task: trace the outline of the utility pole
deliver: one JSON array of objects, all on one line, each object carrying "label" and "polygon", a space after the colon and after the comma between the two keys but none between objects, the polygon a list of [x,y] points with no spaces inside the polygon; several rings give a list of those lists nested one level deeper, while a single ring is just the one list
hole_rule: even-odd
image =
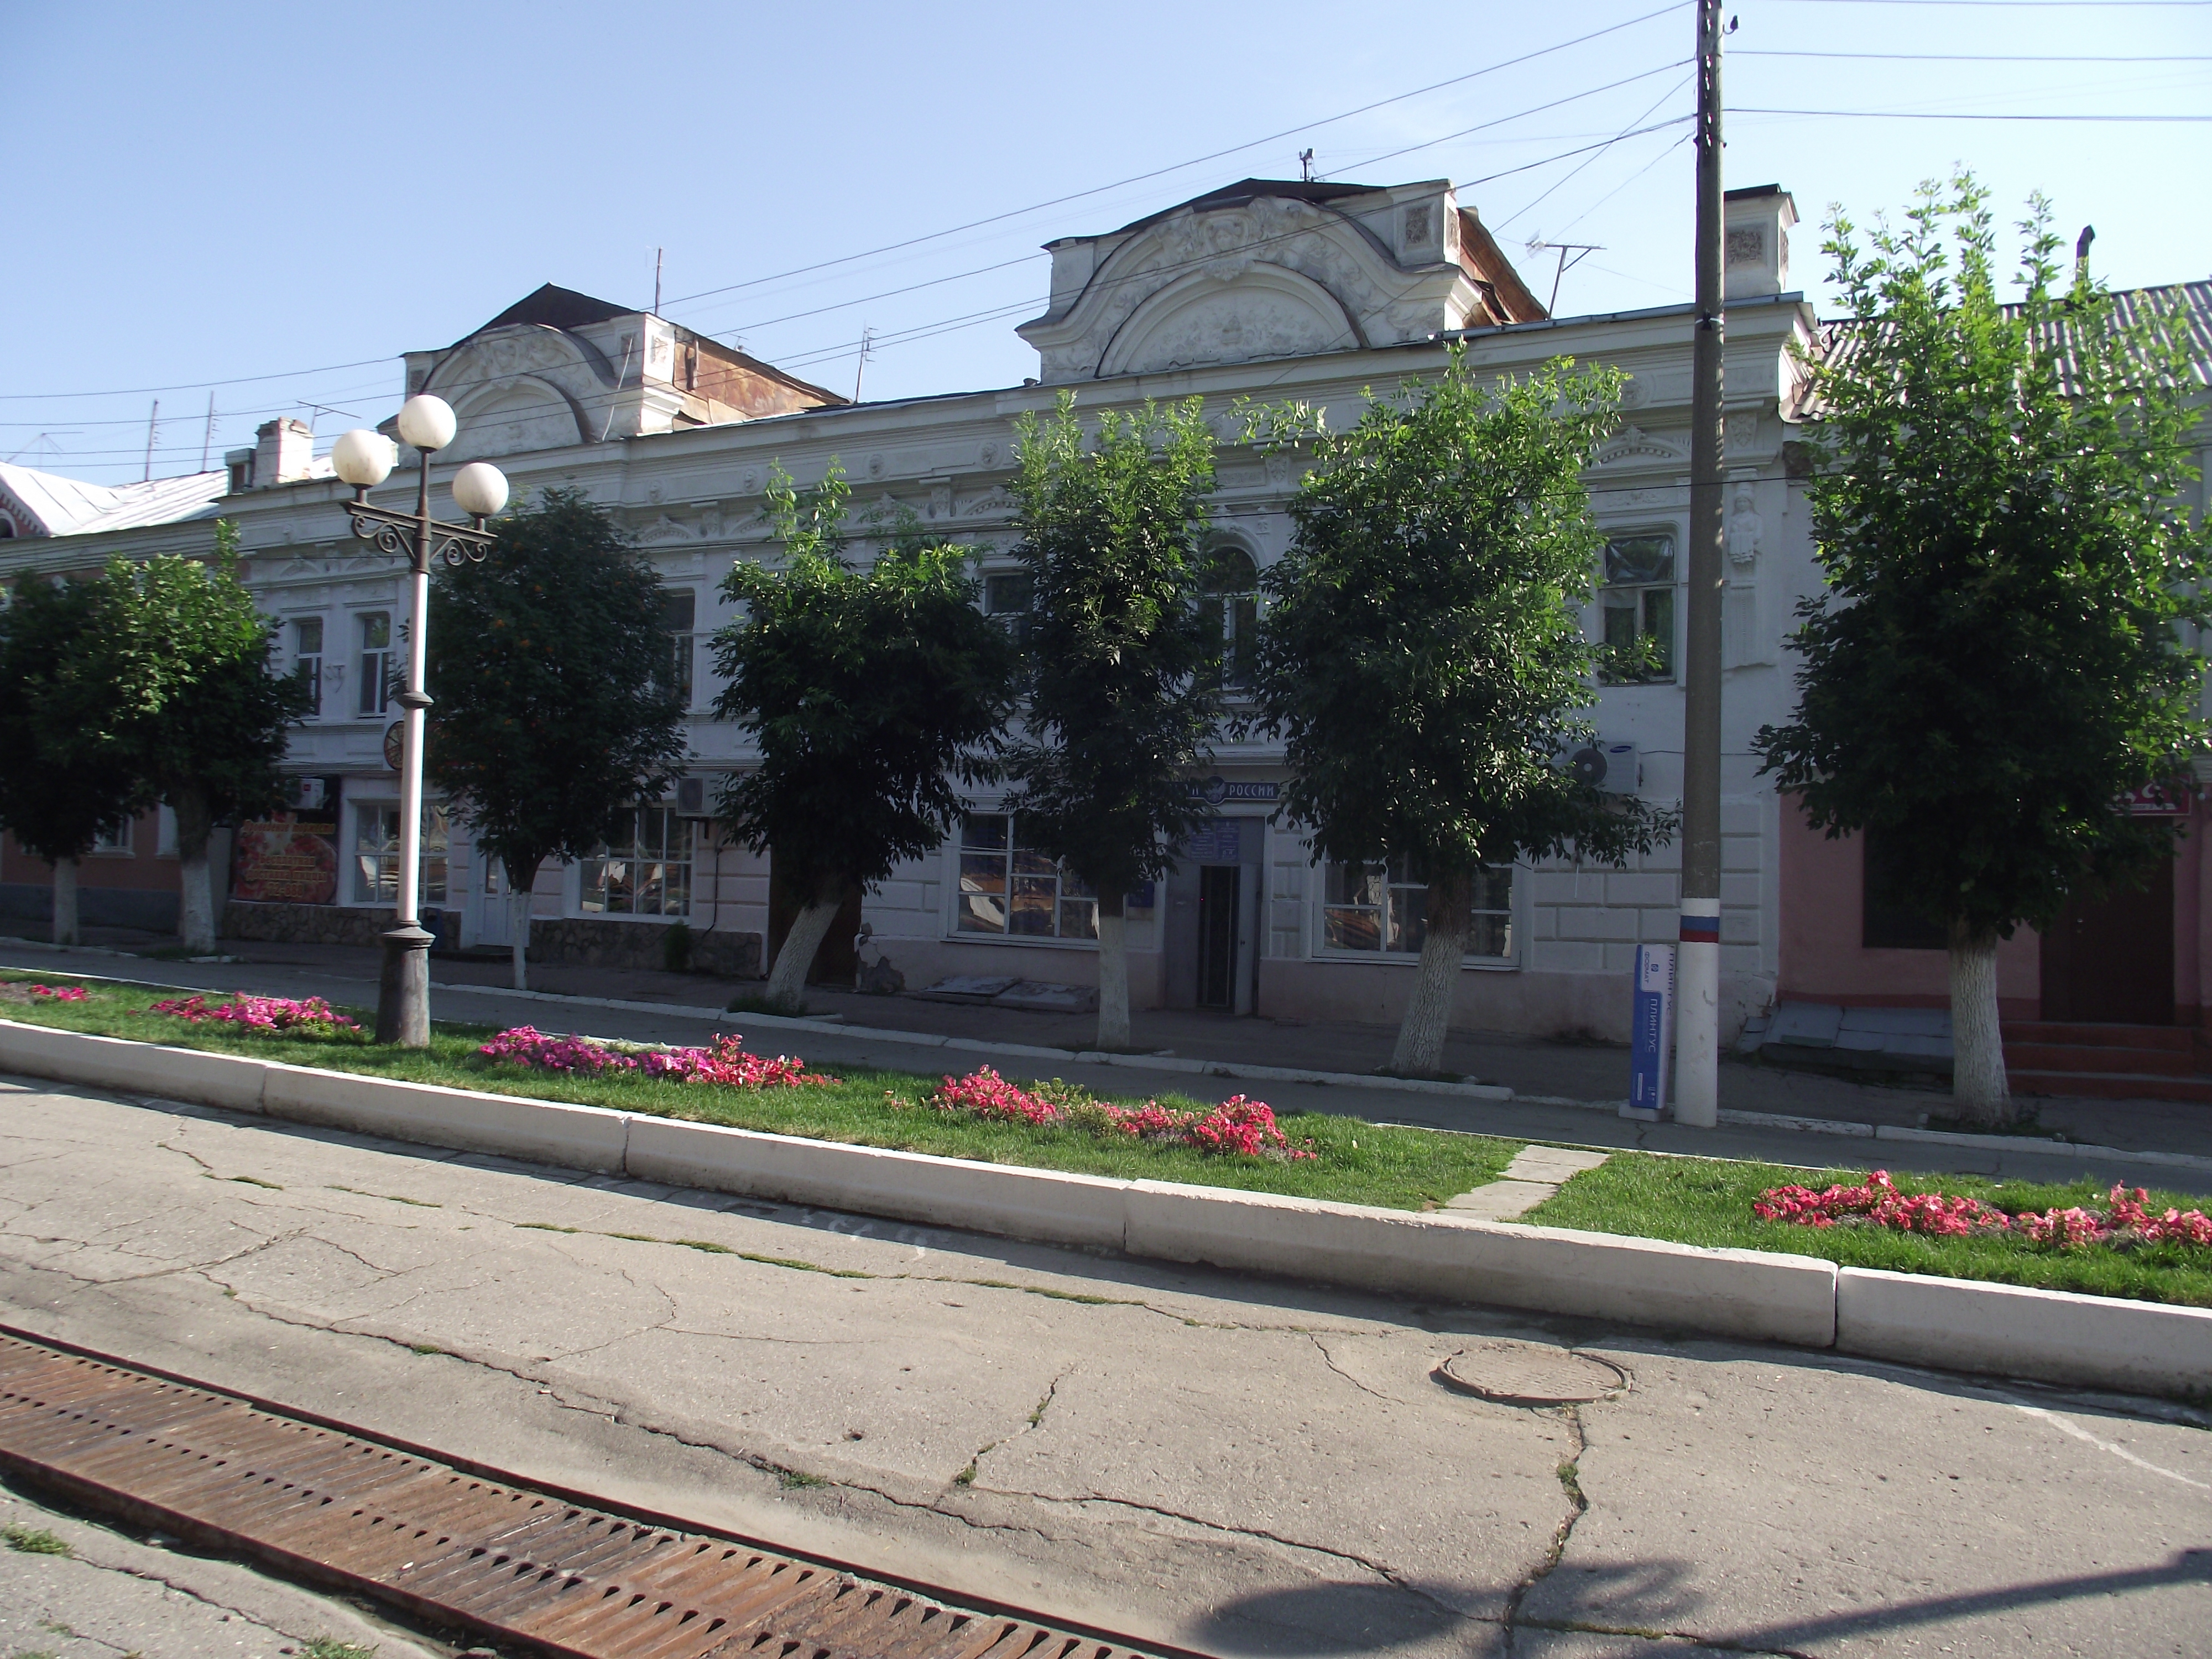
[{"label": "utility pole", "polygon": [[204,474],[208,469],[208,463],[216,416],[216,394],[210,391],[204,433],[203,450],[198,470]]},{"label": "utility pole", "polygon": [[152,459],[158,426],[159,399],[153,400],[149,423],[149,428],[142,482],[150,481]]},{"label": "utility pole", "polygon": [[861,387],[866,365],[871,356],[873,330],[870,327],[865,327],[860,347],[859,362],[856,367],[855,388],[853,400],[856,404],[860,401]]},{"label": "utility pole", "polygon": [[1721,608],[1723,566],[1723,214],[1721,62],[1723,35],[1720,0],[1697,0],[1695,292],[1685,669],[1682,859],[1676,988],[1675,1119],[1692,1127],[1713,1127],[1717,1121],[1719,944],[1721,858]]}]

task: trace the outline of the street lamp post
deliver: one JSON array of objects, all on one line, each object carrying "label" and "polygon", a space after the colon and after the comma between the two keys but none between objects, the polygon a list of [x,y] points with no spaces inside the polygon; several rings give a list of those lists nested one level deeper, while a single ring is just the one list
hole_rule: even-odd
[{"label": "street lamp post", "polygon": [[428,955],[434,937],[420,925],[419,908],[425,716],[432,700],[425,692],[429,571],[434,558],[453,566],[483,559],[495,538],[484,526],[508,499],[507,482],[497,469],[483,461],[463,465],[450,483],[453,500],[473,521],[466,526],[434,520],[430,514],[430,453],[452,443],[458,422],[444,400],[427,394],[410,398],[397,420],[400,437],[417,450],[420,460],[416,512],[410,515],[372,506],[366,500],[367,489],[384,482],[397,463],[396,445],[378,432],[363,428],[345,433],[334,447],[331,459],[339,479],[354,487],[354,499],[345,504],[356,537],[408,562],[412,577],[408,676],[398,699],[403,708],[402,789],[395,927],[381,936],[384,947],[375,1034],[377,1042],[421,1049],[429,1043]]}]

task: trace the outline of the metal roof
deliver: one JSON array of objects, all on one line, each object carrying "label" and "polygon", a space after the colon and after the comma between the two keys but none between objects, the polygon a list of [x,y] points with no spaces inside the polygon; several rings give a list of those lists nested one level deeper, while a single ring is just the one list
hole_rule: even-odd
[{"label": "metal roof", "polygon": [[118,486],[105,486],[0,462],[0,487],[11,518],[29,517],[32,526],[23,526],[27,534],[62,537],[165,524],[205,514],[228,491],[228,472],[209,471]]}]

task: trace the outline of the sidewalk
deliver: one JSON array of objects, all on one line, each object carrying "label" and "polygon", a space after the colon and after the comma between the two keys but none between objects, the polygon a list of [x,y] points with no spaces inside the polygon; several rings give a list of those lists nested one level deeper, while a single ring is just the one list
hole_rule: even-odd
[{"label": "sidewalk", "polygon": [[[1281,1021],[1185,1012],[1139,1011],[1131,1017],[1134,1047],[1187,1059],[1364,1074],[1388,1065],[1396,1028],[1351,1023]],[[1455,1031],[1446,1047],[1445,1066],[1471,1080],[1507,1086],[1527,1106],[1616,1104],[1626,1095],[1628,1055],[1625,1047],[1559,1042],[1505,1032]],[[945,1003],[809,987],[808,1017],[860,1027],[1066,1049],[1071,1056],[1096,1044],[1096,1016]],[[1949,1105],[1945,1092],[1796,1072],[1731,1060],[1721,1066],[1721,1109],[1837,1123],[1914,1128]],[[2212,1109],[2185,1103],[2048,1097],[2025,1102],[2042,1131],[2090,1145],[2212,1158]],[[647,970],[532,964],[532,990],[556,995],[701,1010],[760,994],[761,982]],[[373,947],[222,941],[222,951],[258,971],[349,981],[360,988],[329,993],[356,1003],[372,1003],[380,959]],[[76,957],[80,971],[178,982],[221,983],[221,968],[178,961]],[[447,1000],[437,1017],[490,1023],[518,1013],[549,1029],[586,1020],[552,1004],[501,1006],[491,997]],[[510,986],[506,960],[434,957],[433,986]],[[122,951],[148,951],[172,943],[118,930],[93,930],[88,943]],[[1872,1152],[1843,1141],[1800,1149],[1799,1158],[1863,1158]],[[10,965],[37,966],[47,953],[9,946],[0,955]],[[1402,1095],[1386,1113],[1403,1120],[1436,1115]],[[925,1051],[900,1063],[927,1071],[956,1062]],[[1177,1086],[1121,1072],[1113,1087]],[[634,1035],[604,1018],[588,1023],[602,1035]],[[1881,1156],[1905,1168],[1892,1142]],[[2018,1137],[2021,1152],[2033,1152],[2034,1139]],[[743,1029],[744,1015],[729,1016],[732,1029]],[[1595,1114],[1583,1120],[1595,1139]]]}]

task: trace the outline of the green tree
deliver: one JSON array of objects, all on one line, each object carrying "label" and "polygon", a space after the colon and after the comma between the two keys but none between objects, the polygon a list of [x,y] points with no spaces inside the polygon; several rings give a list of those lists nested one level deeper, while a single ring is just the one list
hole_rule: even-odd
[{"label": "green tree", "polygon": [[[86,735],[113,722],[117,687],[64,675],[64,665],[94,637],[98,597],[93,584],[79,580],[57,582],[35,572],[21,577],[0,617],[0,826],[13,833],[20,845],[52,866],[52,938],[57,944],[79,943],[77,865],[105,826],[130,820],[149,803],[141,782],[127,763]],[[87,693],[99,698],[101,707],[83,707]]]},{"label": "green tree", "polygon": [[226,520],[216,526],[216,552],[210,562],[162,555],[137,563],[113,558],[93,585],[94,626],[62,670],[67,696],[84,715],[83,734],[96,751],[111,756],[133,776],[143,795],[169,805],[174,816],[180,871],[179,940],[188,951],[212,952],[217,934],[207,848],[214,824],[276,809],[283,799],[281,770],[291,727],[307,710],[304,683],[274,672],[276,625],[262,613],[240,579],[237,527]]},{"label": "green tree", "polygon": [[848,562],[845,525],[848,489],[834,459],[821,486],[800,492],[778,467],[768,489],[767,512],[784,552],[780,568],[740,561],[721,589],[744,613],[714,637],[717,667],[730,681],[715,702],[716,713],[741,723],[759,746],[761,765],[726,783],[718,809],[733,840],[772,856],[775,878],[802,905],[769,974],[768,1000],[794,1011],[802,1006],[807,970],[849,887],[878,885],[896,866],[939,847],[962,816],[960,786],[997,781],[1002,729],[1012,711],[1016,652],[1003,628],[977,611],[972,549],[933,543],[909,514],[895,522],[881,552],[866,569]]},{"label": "green tree", "polygon": [[1755,738],[1765,767],[1829,836],[1874,832],[1894,857],[1900,899],[1948,926],[1957,1099],[1965,1115],[1994,1124],[2011,1117],[1996,996],[1996,948],[2020,926],[2047,927],[2071,895],[2136,882],[2172,852],[2176,827],[2125,815],[2122,798],[2142,786],[2189,787],[2189,760],[2208,748],[2197,703],[2204,666],[2177,625],[2212,621],[2204,596],[2207,530],[2185,507],[2195,373],[2181,317],[2146,304],[2125,321],[2081,264],[2063,286],[2045,202],[2036,198],[2021,225],[2021,300],[2003,303],[1985,191],[1966,173],[1923,186],[1901,228],[1877,221],[1867,250],[1841,210],[1832,212],[1825,248],[1855,320],[1808,366],[1820,412],[1815,435],[1825,462],[1808,487],[1826,593],[1801,604],[1799,703],[1791,720]]},{"label": "green tree", "polygon": [[526,988],[531,892],[547,858],[586,858],[605,842],[620,816],[666,788],[685,755],[684,708],[673,675],[658,574],[608,513],[577,489],[546,489],[538,500],[496,521],[497,539],[484,559],[445,574],[431,586],[428,689],[434,698],[426,752],[427,774],[470,831],[481,858],[503,866],[512,904],[514,988]]},{"label": "green tree", "polygon": [[1614,419],[1619,374],[1557,360],[1527,379],[1486,387],[1455,345],[1443,375],[1370,403],[1357,427],[1313,438],[1314,465],[1292,501],[1293,548],[1261,578],[1273,605],[1261,624],[1254,688],[1265,720],[1283,735],[1290,773],[1282,813],[1310,829],[1316,859],[1362,866],[1401,860],[1426,886],[1419,972],[1391,1065],[1395,1072],[1426,1075],[1437,1072],[1469,933],[1471,899],[1486,868],[1565,854],[1615,866],[1666,839],[1673,819],[1634,798],[1604,795],[1559,764],[1562,751],[1589,737],[1595,672],[1608,653],[1584,640],[1580,622],[1602,550],[1580,472]]},{"label": "green tree", "polygon": [[1172,868],[1174,847],[1212,813],[1188,787],[1211,757],[1210,740],[1224,707],[1217,666],[1221,630],[1200,608],[1215,444],[1196,397],[1164,410],[1148,402],[1140,411],[1103,414],[1095,441],[1087,447],[1068,392],[1048,422],[1025,413],[1018,424],[1018,468],[1012,484],[1020,556],[1032,578],[1024,736],[1010,752],[1019,789],[1008,805],[1022,821],[1022,842],[1051,854],[1098,897],[1099,1046],[1117,1049],[1129,1046],[1126,896]]}]

